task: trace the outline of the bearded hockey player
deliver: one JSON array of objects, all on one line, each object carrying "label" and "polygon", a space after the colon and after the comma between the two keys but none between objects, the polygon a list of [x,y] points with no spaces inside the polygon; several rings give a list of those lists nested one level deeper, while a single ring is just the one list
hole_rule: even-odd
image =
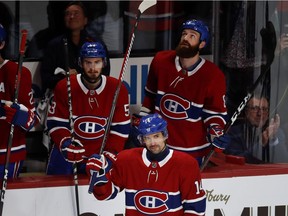
[{"label": "bearded hockey player", "polygon": [[226,140],[226,135],[222,136],[227,116],[225,101],[226,86],[223,72],[213,63],[201,57],[200,52],[209,43],[209,30],[206,24],[200,20],[191,19],[183,23],[181,28],[182,32],[180,42],[175,50],[161,51],[156,54],[151,63],[145,89],[145,96],[140,113],[140,117],[152,113],[160,113],[168,124],[169,137],[167,143],[170,148],[185,152],[196,158],[200,165],[204,157],[210,152],[211,148],[222,150],[227,146],[228,138]]},{"label": "bearded hockey player", "polygon": [[[85,167],[86,161],[93,153],[99,153],[104,135],[105,129],[112,105],[113,98],[118,84],[118,80],[112,77],[102,75],[103,68],[106,66],[106,58],[107,54],[102,44],[98,42],[85,42],[81,48],[79,61],[83,70],[81,74],[71,75],[71,90],[74,134],[71,134],[71,130],[69,122],[69,110],[67,90],[67,79],[61,80],[56,86],[54,93],[54,100],[53,104],[50,108],[47,120],[47,124],[51,138],[54,143],[50,156],[48,164],[47,174],[73,174],[72,164],[77,161],[78,173],[85,173]],[[124,149],[124,144],[128,136],[130,128],[130,116],[129,109],[128,92],[124,85],[122,85],[120,91],[107,140],[107,143],[104,150],[116,154]]]},{"label": "bearded hockey player", "polygon": [[[1,54],[5,46],[6,34],[4,27],[0,23],[0,129],[1,133],[0,146],[0,178],[4,177],[4,172],[6,157],[8,141],[9,140],[11,124],[14,124],[14,129],[11,152],[9,160],[8,178],[14,178],[18,177],[22,167],[24,159],[26,158],[26,132],[32,128],[36,120],[39,121],[35,112],[34,102],[32,90],[32,84],[31,73],[27,68],[22,66],[21,71],[21,76],[17,76],[18,70],[18,64],[9,60],[4,59]],[[15,89],[16,75],[21,83],[19,85],[17,103],[14,102],[15,96]]]},{"label": "bearded hockey player", "polygon": [[107,167],[111,160],[111,156],[107,156],[95,154],[89,159],[86,166],[87,174],[91,174],[89,191],[93,193],[97,200],[107,200],[115,198],[118,192],[125,190],[126,202],[125,204],[126,208],[125,216],[155,215],[184,216],[194,216],[205,215],[206,203],[206,197],[205,192],[202,187],[200,172],[197,162],[194,158],[185,153],[170,149],[166,146],[166,141],[168,137],[167,126],[167,122],[158,114],[151,114],[142,118],[139,125],[139,140],[145,147],[134,148],[122,151],[117,156],[110,171]]}]

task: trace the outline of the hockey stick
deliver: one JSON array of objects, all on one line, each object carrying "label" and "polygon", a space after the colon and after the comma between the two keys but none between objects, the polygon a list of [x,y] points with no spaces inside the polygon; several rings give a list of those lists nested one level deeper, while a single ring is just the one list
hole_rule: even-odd
[{"label": "hockey stick", "polygon": [[[244,98],[240,104],[237,109],[232,116],[225,126],[224,130],[224,134],[228,132],[231,127],[237,119],[237,118],[241,113],[244,108],[253,95],[255,90],[261,81],[266,75],[269,70],[274,58],[274,55],[267,64],[266,68],[261,73],[257,79],[248,92],[248,93]],[[207,165],[209,161],[215,152],[213,148],[205,158],[201,165],[200,170],[202,172]]]},{"label": "hockey stick", "polygon": [[[73,118],[72,99],[71,88],[70,73],[68,65],[69,65],[68,56],[68,45],[67,38],[63,38],[65,55],[65,64],[66,68],[65,69],[66,73],[67,85],[68,103],[69,113],[69,119],[71,135],[72,142],[73,144],[74,138],[74,125]],[[78,216],[80,215],[79,198],[78,183],[77,164],[75,161],[73,164],[73,174],[75,190],[76,203],[77,215]]]},{"label": "hockey stick", "polygon": [[[135,37],[135,33],[137,29],[141,14],[149,8],[155,5],[158,2],[155,0],[143,0],[140,4],[138,8],[138,12],[136,16],[136,20],[132,30],[128,44],[128,46],[126,50],[124,59],[122,65],[118,80],[118,84],[113,98],[111,110],[108,118],[105,131],[100,150],[99,154],[103,154],[104,148],[105,148],[112,120],[116,106],[121,87],[124,77],[130,55],[131,50],[134,42]],[[90,185],[89,188],[88,192],[91,193],[93,192],[93,186]]]},{"label": "hockey stick", "polygon": [[[12,144],[14,133],[14,124],[11,124],[10,129],[7,148],[5,166],[4,175],[3,177],[0,202],[0,215],[2,216],[4,201],[5,193],[7,186],[8,175],[9,167],[9,163],[11,152]],[[22,30],[21,33],[21,40],[19,49],[19,53],[18,68],[15,81],[14,103],[18,103],[18,99],[20,84],[22,72],[22,68],[24,55],[26,42],[27,34],[28,34],[27,30]]]}]

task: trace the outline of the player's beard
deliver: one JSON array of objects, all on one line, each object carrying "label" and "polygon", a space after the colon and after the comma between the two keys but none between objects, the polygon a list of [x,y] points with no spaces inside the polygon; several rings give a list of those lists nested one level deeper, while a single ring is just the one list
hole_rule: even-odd
[{"label": "player's beard", "polygon": [[[192,46],[188,43],[184,42],[180,42],[176,48],[175,51],[176,51],[176,55],[182,58],[191,58],[197,55],[198,54],[200,49],[199,48],[200,43],[199,43],[194,46]],[[182,46],[185,45],[187,46]]]},{"label": "player's beard", "polygon": [[84,71],[82,74],[83,79],[87,82],[91,84],[94,84],[98,82],[101,78],[101,72],[98,77],[92,78],[94,77],[89,77]]}]

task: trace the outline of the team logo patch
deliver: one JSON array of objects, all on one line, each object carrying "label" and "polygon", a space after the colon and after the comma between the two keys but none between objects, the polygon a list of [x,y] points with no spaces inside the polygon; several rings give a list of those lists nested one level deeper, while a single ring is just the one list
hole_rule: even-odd
[{"label": "team logo patch", "polygon": [[75,133],[76,134],[80,137],[84,138],[85,139],[97,139],[103,136],[105,132],[105,127],[107,123],[107,119],[93,116],[82,116],[80,117],[75,119],[74,123],[74,127]]},{"label": "team logo patch", "polygon": [[163,114],[167,117],[173,119],[178,119],[176,120],[183,119],[187,119],[188,117],[187,111],[190,107],[190,105],[189,101],[182,98],[176,95],[170,94],[166,94],[161,98],[160,103],[160,109]]},{"label": "team logo patch", "polygon": [[168,194],[164,192],[162,192],[151,190],[141,190],[135,194],[134,200],[135,206],[137,210],[144,214],[151,215],[161,214],[169,210],[168,205],[167,207],[166,203],[168,200]]}]

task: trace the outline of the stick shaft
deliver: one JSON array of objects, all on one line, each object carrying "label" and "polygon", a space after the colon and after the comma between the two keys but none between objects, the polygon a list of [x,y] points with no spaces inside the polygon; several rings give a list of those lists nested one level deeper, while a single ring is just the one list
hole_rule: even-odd
[{"label": "stick shaft", "polygon": [[[127,65],[132,47],[134,42],[135,36],[135,32],[137,28],[139,20],[141,13],[139,9],[136,19],[136,21],[131,33],[128,47],[125,54],[124,61],[123,61],[120,73],[116,90],[113,98],[111,110],[107,120],[107,122],[104,135],[99,153],[100,155],[104,153],[103,152],[107,142],[109,131],[110,133],[110,128],[115,110],[117,102],[121,87],[124,77]],[[92,193],[93,191],[93,185],[89,185],[88,193]],[[95,172],[93,175],[93,179],[96,174]],[[101,171],[100,169],[100,172],[103,172],[103,170]]]},{"label": "stick shaft", "polygon": [[[127,49],[126,50],[124,59],[122,65],[118,80],[118,84],[115,92],[110,113],[108,117],[104,135],[99,154],[103,154],[103,152],[107,142],[109,131],[110,133],[110,128],[115,110],[118,98],[123,81],[131,51],[135,38],[135,33],[137,29],[141,14],[146,10],[156,4],[156,0],[143,0],[141,4],[139,5],[138,10],[138,14],[137,12],[135,23],[132,29],[129,40]],[[93,191],[93,185],[89,185],[88,193],[92,193]],[[92,179],[96,175],[94,172]]]},{"label": "stick shaft", "polygon": [[118,80],[118,84],[115,92],[110,113],[108,118],[104,135],[100,150],[99,154],[102,154],[106,145],[110,128],[115,110],[118,98],[120,92],[121,86],[123,82],[125,73],[127,68],[128,62],[135,37],[135,32],[137,29],[138,24],[140,19],[141,13],[141,12],[139,9],[136,18],[136,20],[131,33],[128,45],[122,65]]},{"label": "stick shaft", "polygon": [[151,7],[155,5],[157,2],[156,0],[143,0],[140,4],[138,8],[138,11],[136,17],[135,23],[131,32],[130,37],[128,44],[128,46],[125,53],[124,61],[123,61],[121,69],[118,80],[118,84],[115,92],[110,113],[108,118],[104,135],[99,154],[102,154],[106,145],[111,124],[117,102],[121,87],[124,77],[127,67],[130,54],[134,41],[135,37],[135,33],[137,29],[141,14],[146,10]]},{"label": "stick shaft", "polygon": [[[74,139],[74,125],[73,116],[72,99],[71,84],[69,66],[68,49],[68,45],[67,38],[66,38],[63,39],[65,52],[65,67],[67,83],[67,89],[68,103],[69,115],[69,119],[71,135],[72,143]],[[77,163],[73,163],[73,174],[75,193],[75,198],[76,204],[77,216],[81,215],[80,214],[79,198],[78,181],[78,176]]]}]

